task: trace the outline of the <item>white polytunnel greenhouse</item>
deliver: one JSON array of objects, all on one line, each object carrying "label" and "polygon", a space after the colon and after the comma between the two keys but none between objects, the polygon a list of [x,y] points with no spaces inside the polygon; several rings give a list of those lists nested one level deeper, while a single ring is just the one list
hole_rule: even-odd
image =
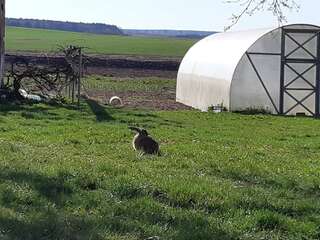
[{"label": "white polytunnel greenhouse", "polygon": [[225,108],[230,111],[262,110],[273,114],[288,115],[306,115],[319,117],[320,109],[320,27],[307,24],[294,24],[272,29],[264,29],[234,32],[229,32],[214,34],[196,43],[187,53],[180,66],[177,79],[177,101],[203,111],[213,108]]}]

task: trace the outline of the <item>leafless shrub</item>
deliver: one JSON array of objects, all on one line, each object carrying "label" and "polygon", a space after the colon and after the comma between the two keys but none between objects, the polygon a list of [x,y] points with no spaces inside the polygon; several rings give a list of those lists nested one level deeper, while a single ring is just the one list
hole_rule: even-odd
[{"label": "leafless shrub", "polygon": [[[62,98],[63,90],[78,82],[79,77],[82,75],[84,61],[80,60],[83,58],[80,47],[72,46],[64,47],[60,46],[59,51],[64,57],[65,61],[64,64],[50,63],[44,66],[38,64],[27,60],[22,57],[18,57],[11,63],[11,67],[8,73],[8,78],[12,80],[8,82],[6,88],[12,88],[14,94],[19,95],[19,89],[22,88],[29,89],[30,91],[38,93],[45,97],[49,97],[53,96],[56,98]],[[72,91],[75,91],[74,86]]]}]

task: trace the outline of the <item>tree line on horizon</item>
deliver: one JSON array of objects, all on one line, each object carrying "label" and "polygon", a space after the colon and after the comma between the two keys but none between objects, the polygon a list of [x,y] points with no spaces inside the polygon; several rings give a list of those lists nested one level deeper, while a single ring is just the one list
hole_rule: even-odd
[{"label": "tree line on horizon", "polygon": [[98,34],[115,35],[124,35],[123,31],[115,25],[111,25],[99,23],[92,23],[70,22],[59,21],[47,20],[30,19],[16,18],[6,18],[6,25],[9,26],[15,27],[34,28],[41,29],[58,30],[76,32],[81,32]]},{"label": "tree line on horizon", "polygon": [[35,19],[13,18],[6,18],[6,26],[16,27],[31,28],[42,29],[57,30],[73,32],[77,32],[97,34],[110,35],[136,36],[153,37],[164,37],[181,38],[185,38],[200,39],[217,32],[211,31],[207,31],[173,30],[165,30],[157,29],[159,30],[125,29],[117,27],[119,26],[100,23],[91,23],[73,22],[65,21],[43,20]]}]

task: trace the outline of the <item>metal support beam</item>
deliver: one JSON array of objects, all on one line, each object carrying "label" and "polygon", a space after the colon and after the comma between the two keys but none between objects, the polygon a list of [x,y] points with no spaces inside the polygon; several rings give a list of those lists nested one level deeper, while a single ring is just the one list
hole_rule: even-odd
[{"label": "metal support beam", "polygon": [[250,55],[260,55],[275,56],[281,56],[281,53],[271,53],[257,52],[246,52]]},{"label": "metal support beam", "polygon": [[297,77],[287,84],[285,85],[285,89],[286,88],[297,80],[300,79],[304,80],[310,87],[315,88],[315,86],[306,79],[303,75],[310,71],[314,66],[317,66],[314,64],[310,67],[308,68],[302,73],[301,74],[296,71],[298,70],[296,70],[291,66],[289,64],[285,63],[285,67],[286,66],[294,72],[297,76]]},{"label": "metal support beam", "polygon": [[305,109],[313,116],[315,116],[315,113],[311,111],[308,107],[307,107],[302,103],[305,101],[310,97],[313,95],[314,95],[315,91],[313,91],[306,96],[301,100],[300,101],[286,90],[285,89],[286,94],[290,97],[295,101],[298,102],[284,113],[287,114],[295,108],[300,105],[301,106]]},{"label": "metal support beam", "polygon": [[281,34],[281,57],[280,76],[280,88],[279,107],[279,112],[282,116],[284,113],[284,102],[285,78],[285,52],[286,48],[285,44],[286,36],[285,31],[282,27]]},{"label": "metal support beam", "polygon": [[308,50],[304,47],[304,46],[312,40],[317,37],[318,34],[317,33],[312,36],[304,42],[301,44],[290,35],[291,34],[286,33],[285,35],[290,38],[293,42],[297,44],[297,47],[288,54],[286,55],[286,59],[287,58],[299,49],[301,48],[306,52],[314,59],[316,59],[316,57]]},{"label": "metal support beam", "polygon": [[289,63],[308,63],[313,64],[317,62],[317,60],[315,59],[311,59],[295,58],[286,58],[286,62]]},{"label": "metal support beam", "polygon": [[315,88],[286,88],[287,91],[300,91],[298,90],[307,91],[315,91]]},{"label": "metal support beam", "polygon": [[320,117],[320,32],[318,32],[317,37],[317,58],[316,75],[316,91],[315,108],[315,117],[318,118]]},{"label": "metal support beam", "polygon": [[257,69],[252,60],[249,54],[250,53],[246,53],[247,56],[251,65],[253,68],[257,76],[269,99],[277,113],[279,114],[279,111],[267,88],[263,81],[263,80]]},{"label": "metal support beam", "polygon": [[319,29],[318,28],[310,29],[297,29],[283,28],[283,31],[286,33],[305,33],[305,34],[309,33],[313,34],[319,31]]}]

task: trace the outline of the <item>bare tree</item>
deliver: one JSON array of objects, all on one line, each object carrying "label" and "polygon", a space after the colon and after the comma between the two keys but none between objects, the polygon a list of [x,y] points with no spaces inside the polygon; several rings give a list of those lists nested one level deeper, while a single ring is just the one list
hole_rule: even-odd
[{"label": "bare tree", "polygon": [[225,2],[227,3],[236,4],[240,5],[242,9],[238,14],[233,14],[231,18],[231,23],[229,26],[225,27],[225,31],[229,30],[231,28],[238,23],[241,18],[245,15],[247,15],[251,16],[255,14],[260,11],[267,11],[272,12],[272,14],[276,17],[279,24],[280,25],[287,21],[285,14],[286,9],[287,10],[297,10],[297,12],[300,8],[300,5],[298,4],[296,0],[226,0]]}]

